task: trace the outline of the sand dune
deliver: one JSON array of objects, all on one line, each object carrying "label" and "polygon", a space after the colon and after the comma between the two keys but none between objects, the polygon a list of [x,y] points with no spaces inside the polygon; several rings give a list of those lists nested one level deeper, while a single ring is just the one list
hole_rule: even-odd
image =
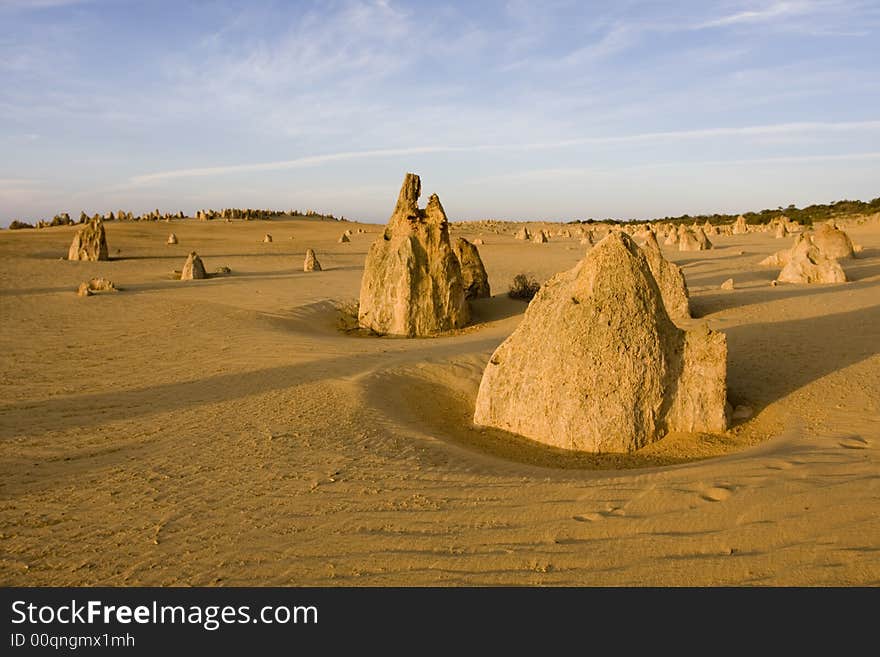
[{"label": "sand dune", "polygon": [[[778,272],[757,262],[786,245],[771,232],[713,237],[714,249],[690,253],[663,246],[665,257],[681,266],[690,290],[693,319],[678,321],[684,329],[706,323],[727,335],[729,399],[756,412],[723,435],[672,435],[631,455],[588,455],[555,450],[470,422],[482,373],[490,354],[517,326],[527,305],[504,294],[513,275],[526,270],[542,281],[582,259],[580,236],[558,237],[539,245],[457,224],[452,235],[485,240],[480,250],[495,297],[473,300],[473,325],[439,338],[379,338],[343,330],[343,307],[358,298],[365,257],[381,226],[301,219],[264,222],[107,223],[110,261],[63,261],[77,227],[0,233],[0,451],[0,582],[9,585],[558,585],[880,584],[880,224],[847,225],[848,235],[864,248],[858,259],[842,261],[849,284],[770,287]],[[193,249],[210,272],[229,266],[231,273],[192,282],[173,278]],[[112,280],[121,291],[77,298],[77,285],[97,276]],[[314,249],[324,271],[303,272],[306,249]],[[353,228],[350,243],[338,243],[343,228]],[[718,289],[730,277],[736,289]],[[179,243],[165,244],[172,230]]]}]

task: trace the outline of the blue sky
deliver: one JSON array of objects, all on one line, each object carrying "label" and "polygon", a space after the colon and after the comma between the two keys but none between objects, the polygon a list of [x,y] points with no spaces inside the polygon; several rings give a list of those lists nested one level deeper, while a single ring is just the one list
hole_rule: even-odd
[{"label": "blue sky", "polygon": [[14,218],[38,219],[63,211],[168,210],[230,207],[313,208],[368,221],[386,221],[405,171],[420,173],[426,193],[438,192],[450,218],[644,218],[671,214],[745,210],[880,196],[880,4],[877,0],[529,2],[524,1],[463,3],[375,1],[289,2],[82,0],[0,0],[0,225]]}]

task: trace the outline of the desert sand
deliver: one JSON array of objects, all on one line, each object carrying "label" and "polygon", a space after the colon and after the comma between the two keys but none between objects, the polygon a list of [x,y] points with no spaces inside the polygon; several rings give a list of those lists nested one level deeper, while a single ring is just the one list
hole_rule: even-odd
[{"label": "desert sand", "polygon": [[[769,232],[712,237],[713,250],[689,252],[663,245],[664,256],[681,267],[689,285],[692,319],[675,319],[684,330],[706,325],[726,334],[728,399],[755,412],[722,434],[670,435],[630,455],[592,455],[558,450],[472,423],[477,390],[488,358],[521,322],[527,304],[505,294],[515,274],[528,271],[542,281],[577,264],[590,246],[557,235],[558,225],[528,224],[531,235],[547,230],[550,242],[538,244],[485,230],[483,224],[453,224],[452,236],[477,241],[494,297],[472,300],[472,325],[436,338],[379,338],[352,329],[367,251],[384,226],[305,219],[106,223],[110,261],[63,261],[78,226],[0,232],[0,582],[6,585],[880,585],[880,222],[843,226],[862,253],[841,263],[850,283],[770,286],[780,271],[757,262],[793,242]],[[174,279],[190,252],[197,251],[209,274],[227,266],[231,272],[194,282]],[[119,289],[78,298],[77,286],[93,278],[107,278]],[[306,249],[314,249],[324,271],[303,272]],[[338,241],[348,227],[351,242]]]}]

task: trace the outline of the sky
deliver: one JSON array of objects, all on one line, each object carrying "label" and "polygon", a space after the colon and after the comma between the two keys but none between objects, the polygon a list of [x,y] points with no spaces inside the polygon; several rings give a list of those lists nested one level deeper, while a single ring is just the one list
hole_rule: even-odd
[{"label": "sky", "polygon": [[610,1],[407,2],[392,0],[264,1],[0,0],[0,222],[49,218],[58,212],[169,211],[232,207],[313,209],[364,221],[387,221],[406,171],[420,174],[424,194],[438,193],[450,219],[627,219],[738,211],[880,197],[880,0]]}]

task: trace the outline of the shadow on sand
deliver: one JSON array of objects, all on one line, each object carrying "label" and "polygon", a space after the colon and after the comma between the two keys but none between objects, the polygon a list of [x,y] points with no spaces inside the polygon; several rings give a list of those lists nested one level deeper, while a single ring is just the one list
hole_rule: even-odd
[{"label": "shadow on sand", "polygon": [[793,392],[829,374],[863,361],[880,353],[880,303],[866,308],[837,314],[780,322],[754,323],[725,329],[728,342],[728,382],[729,396],[736,402],[744,400],[762,407],[781,399]]}]

